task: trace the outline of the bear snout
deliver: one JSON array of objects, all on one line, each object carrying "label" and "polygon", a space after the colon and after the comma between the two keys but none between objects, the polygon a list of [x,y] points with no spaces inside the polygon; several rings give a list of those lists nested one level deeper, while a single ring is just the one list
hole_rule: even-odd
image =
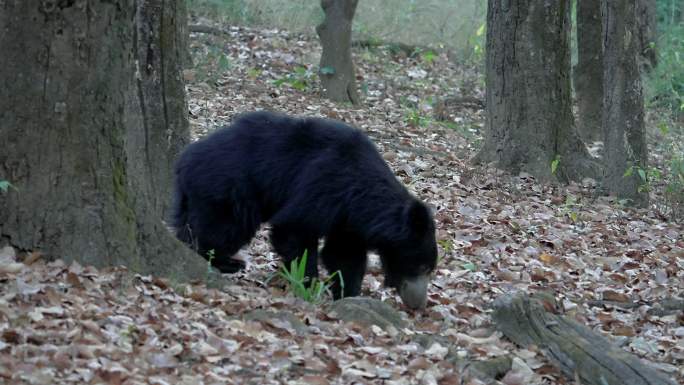
[{"label": "bear snout", "polygon": [[414,278],[408,278],[403,280],[399,288],[399,293],[402,300],[407,306],[413,309],[421,309],[425,307],[427,303],[427,289],[429,278],[427,275],[421,275]]}]

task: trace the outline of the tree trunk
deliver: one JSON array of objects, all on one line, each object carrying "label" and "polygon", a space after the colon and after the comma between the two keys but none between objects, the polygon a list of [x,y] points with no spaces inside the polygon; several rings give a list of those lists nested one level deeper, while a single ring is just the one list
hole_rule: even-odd
[{"label": "tree trunk", "polygon": [[601,7],[602,0],[577,0],[577,34],[578,62],[575,68],[574,81],[578,107],[578,129],[582,138],[586,141],[602,140],[602,121],[603,81],[603,43]]},{"label": "tree trunk", "polygon": [[657,52],[656,48],[657,30],[657,15],[656,0],[636,0],[637,27],[639,43],[638,42],[639,55],[643,69],[650,72],[657,64]]},{"label": "tree trunk", "polygon": [[137,9],[137,48],[138,56],[137,81],[138,91],[142,100],[143,129],[128,130],[130,144],[145,143],[146,151],[131,151],[127,159],[134,175],[139,175],[152,183],[141,183],[153,189],[149,193],[155,211],[163,212],[163,218],[167,217],[173,183],[173,164],[180,152],[189,142],[189,127],[184,85],[182,77],[182,64],[185,59],[187,47],[187,23],[185,17],[185,3],[181,0],[147,0],[139,2]]},{"label": "tree trunk", "polygon": [[[182,83],[164,83],[164,91],[154,92],[141,89],[161,84],[146,78],[158,75],[162,83],[176,76],[173,62],[163,69],[136,68],[139,50],[143,46],[141,30],[155,26],[136,28],[136,2],[132,0],[113,0],[106,2],[9,1],[0,3],[0,53],[0,125],[0,175],[18,187],[0,198],[0,240],[22,250],[38,250],[48,257],[58,257],[96,266],[125,265],[137,272],[165,275],[178,280],[208,278],[205,262],[175,239],[161,221],[163,194],[169,186],[155,186],[169,181],[167,174],[169,140],[183,134],[182,119],[177,119],[182,102],[180,90],[169,91]],[[172,47],[174,43],[163,40],[170,35],[151,33],[149,47]],[[149,123],[156,116],[163,116],[173,125],[171,134],[161,125]],[[171,48],[169,52],[151,52],[172,60],[177,53]],[[170,62],[153,60],[140,61],[142,66]],[[147,97],[162,97],[162,103],[152,103]],[[166,27],[174,29],[177,19]]]},{"label": "tree trunk", "polygon": [[[494,162],[496,166],[514,173],[525,171],[541,179],[577,180],[584,176],[596,176],[596,167],[575,130],[571,109],[569,29],[570,19],[570,0],[549,1],[513,0],[504,2],[491,0],[488,3],[486,49],[486,83],[487,87],[486,116],[486,136],[483,148],[475,158],[475,162]],[[552,173],[552,162],[558,158],[556,174]]]},{"label": "tree trunk", "polygon": [[321,6],[325,14],[325,19],[316,29],[322,43],[322,52],[319,71],[323,92],[323,96],[331,100],[341,102],[350,102],[355,105],[359,105],[360,101],[356,87],[354,68],[351,53],[351,43],[352,21],[359,0],[321,0]]},{"label": "tree trunk", "polygon": [[649,196],[644,190],[647,181],[644,180],[647,160],[647,151],[644,133],[644,110],[642,88],[637,57],[639,44],[637,37],[636,8],[633,1],[608,1],[606,6],[604,48],[604,115],[603,119],[605,172],[603,184],[604,188],[620,197],[631,199],[638,205],[645,204]]}]

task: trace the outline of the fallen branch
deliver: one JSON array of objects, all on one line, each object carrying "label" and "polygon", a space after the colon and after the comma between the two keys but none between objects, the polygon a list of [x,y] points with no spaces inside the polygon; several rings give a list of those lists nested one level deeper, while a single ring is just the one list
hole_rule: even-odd
[{"label": "fallen branch", "polygon": [[646,365],[637,357],[615,346],[602,336],[575,321],[563,316],[545,310],[557,308],[547,298],[531,297],[522,293],[502,297],[496,300],[492,317],[497,327],[504,335],[517,344],[526,347],[532,345],[539,346],[548,358],[558,364],[563,374],[572,380],[578,376],[582,384],[609,385],[656,385],[675,384],[655,369]]},{"label": "fallen branch", "polygon": [[585,303],[590,307],[617,307],[623,309],[631,309],[638,308],[641,304],[634,302],[623,302],[604,300],[590,300]]},{"label": "fallen branch", "polygon": [[684,299],[672,298],[667,298],[658,301],[657,303],[641,302],[622,302],[602,300],[595,300],[587,301],[586,304],[591,307],[615,307],[623,309],[634,309],[645,305],[651,308],[647,310],[647,314],[655,316],[663,316],[672,314],[680,311],[684,311]]}]

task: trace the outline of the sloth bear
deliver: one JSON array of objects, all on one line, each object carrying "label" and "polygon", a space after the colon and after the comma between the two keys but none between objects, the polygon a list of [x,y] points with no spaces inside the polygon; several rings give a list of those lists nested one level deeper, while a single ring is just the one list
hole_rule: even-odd
[{"label": "sloth bear", "polygon": [[434,220],[427,206],[411,195],[397,179],[364,133],[339,121],[316,118],[297,118],[264,111],[242,114],[231,124],[188,146],[178,160],[175,170],[175,194],[173,226],[179,239],[192,247],[222,273],[234,273],[244,266],[244,262],[231,258],[239,249],[250,241],[261,224],[267,222],[271,224],[270,242],[286,264],[308,252],[306,275],[310,279],[318,276],[319,239],[324,238],[324,246],[320,252],[323,264],[330,273],[340,271],[344,282],[343,293],[339,282],[333,285],[334,298],[359,295],[367,261],[367,250],[373,250],[379,254],[387,286],[396,288],[405,304],[412,308],[422,308],[426,305],[429,277],[437,262]]}]

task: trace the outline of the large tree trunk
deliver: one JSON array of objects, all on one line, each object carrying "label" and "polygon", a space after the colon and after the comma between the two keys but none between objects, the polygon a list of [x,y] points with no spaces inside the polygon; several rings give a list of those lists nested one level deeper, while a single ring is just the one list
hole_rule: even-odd
[{"label": "large tree trunk", "polygon": [[608,191],[621,197],[631,199],[637,204],[647,203],[648,196],[643,187],[647,184],[644,179],[647,159],[647,151],[644,133],[644,112],[642,88],[637,57],[639,44],[637,37],[636,8],[634,2],[624,1],[608,1],[605,14],[604,85],[604,115],[603,119],[605,172],[603,185]]},{"label": "large tree trunk", "polygon": [[[562,180],[575,180],[596,174],[596,168],[575,129],[571,109],[569,30],[570,22],[570,0],[553,1],[513,0],[505,2],[490,0],[488,4],[486,50],[486,81],[487,87],[485,144],[476,158],[475,162],[494,162],[497,167],[516,173],[524,171],[545,180],[557,177]],[[558,156],[560,160],[555,175],[552,174],[552,163]]]},{"label": "large tree trunk", "polygon": [[[144,43],[138,33],[145,28],[156,29],[153,25],[136,29],[136,2],[132,0],[113,0],[106,2],[9,1],[0,3],[0,53],[0,144],[0,175],[18,187],[0,198],[0,240],[22,250],[38,250],[49,257],[59,257],[97,266],[124,264],[136,272],[161,274],[178,279],[207,278],[206,263],[175,239],[161,222],[163,193],[168,191],[169,177],[160,174],[167,174],[169,141],[183,135],[183,119],[177,118],[183,105],[182,90],[169,91],[183,84],[171,82],[158,92],[141,89],[160,85],[147,77],[159,76],[162,82],[177,76],[173,63],[153,59],[155,55],[175,57],[173,42],[163,41],[170,35],[151,33],[148,38],[159,41]],[[141,69],[135,68],[142,44],[169,50],[162,52],[151,49],[149,59],[140,60]],[[161,115],[174,127],[167,128],[149,121]],[[170,65],[165,69],[141,67],[160,64]],[[162,97],[162,103],[151,102],[148,97]],[[176,19],[165,27],[175,28]]]},{"label": "large tree trunk", "polygon": [[647,71],[652,70],[657,64],[657,53],[656,49],[657,29],[657,15],[656,0],[636,0],[636,11],[637,19],[636,19],[639,42],[638,48],[639,52],[639,57],[642,62],[642,68]]},{"label": "large tree trunk", "polygon": [[578,129],[582,138],[587,141],[594,141],[602,139],[602,121],[603,81],[603,43],[601,5],[603,1],[595,0],[577,0],[577,34],[578,62],[575,68],[574,81],[578,107]]},{"label": "large tree trunk", "polygon": [[331,100],[342,102],[350,102],[355,105],[361,104],[356,87],[354,68],[351,53],[351,41],[352,23],[358,0],[321,0],[321,6],[325,13],[325,19],[316,29],[321,41],[322,47],[319,73],[323,90],[323,96]]},{"label": "large tree trunk", "polygon": [[128,130],[129,142],[138,145],[143,142],[147,148],[145,152],[131,151],[128,156],[129,166],[136,176],[141,176],[152,183],[140,183],[151,188],[149,195],[155,211],[162,212],[166,218],[172,193],[173,177],[173,164],[179,153],[189,142],[189,129],[184,84],[182,77],[182,64],[186,58],[187,42],[187,23],[185,17],[185,2],[181,0],[147,0],[139,2],[137,15],[138,89],[142,99],[143,129]]}]

